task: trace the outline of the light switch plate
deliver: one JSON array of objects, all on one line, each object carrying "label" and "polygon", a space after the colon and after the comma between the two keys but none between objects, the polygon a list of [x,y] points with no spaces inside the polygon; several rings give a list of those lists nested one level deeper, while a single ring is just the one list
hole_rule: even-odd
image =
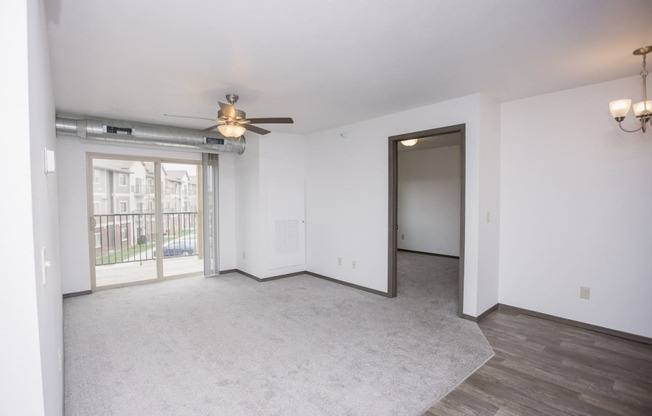
[{"label": "light switch plate", "polygon": [[44,169],[46,174],[55,172],[55,152],[46,148],[44,150]]}]

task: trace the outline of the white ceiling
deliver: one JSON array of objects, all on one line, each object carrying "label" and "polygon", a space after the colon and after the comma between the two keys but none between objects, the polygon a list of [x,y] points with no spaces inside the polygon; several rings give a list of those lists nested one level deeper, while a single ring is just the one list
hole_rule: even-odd
[{"label": "white ceiling", "polygon": [[92,116],[200,128],[210,125],[209,121],[174,119],[161,116],[166,113],[213,117],[226,92],[240,94],[239,106],[250,117],[292,116],[296,122],[293,126],[263,125],[275,131],[307,133],[480,92],[505,101],[638,74],[641,61],[631,53],[636,48],[652,44],[652,0],[347,0],[245,0],[237,1],[191,0],[46,0],[56,106],[59,114]]}]

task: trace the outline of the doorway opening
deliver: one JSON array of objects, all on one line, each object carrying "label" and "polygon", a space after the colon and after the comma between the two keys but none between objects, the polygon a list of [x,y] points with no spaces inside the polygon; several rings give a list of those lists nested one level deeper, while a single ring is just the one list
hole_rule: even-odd
[{"label": "doorway opening", "polygon": [[428,138],[428,141],[436,146],[446,146],[454,137],[460,148],[459,152],[460,156],[459,165],[460,174],[459,207],[459,262],[457,308],[457,315],[463,317],[464,281],[464,239],[465,217],[464,213],[465,189],[465,124],[420,131],[388,137],[389,171],[389,186],[388,253],[388,297],[395,297],[397,293],[397,259],[399,247],[399,195],[398,186],[399,182],[398,147],[401,141]]},{"label": "doorway opening", "polygon": [[204,213],[202,207],[203,182],[201,164],[194,161],[179,161],[121,156],[88,154],[89,249],[91,261],[91,289],[116,287],[165,279],[204,274]]}]

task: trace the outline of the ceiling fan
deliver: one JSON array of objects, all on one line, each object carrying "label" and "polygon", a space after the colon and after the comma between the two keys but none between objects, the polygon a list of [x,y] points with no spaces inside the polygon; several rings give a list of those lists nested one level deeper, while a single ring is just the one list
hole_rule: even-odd
[{"label": "ceiling fan", "polygon": [[247,130],[262,135],[270,133],[270,131],[253,125],[254,124],[293,124],[293,119],[289,117],[263,118],[246,118],[246,112],[235,108],[235,104],[238,100],[239,96],[234,94],[226,94],[227,103],[219,102],[220,109],[217,114],[217,118],[208,118],[167,114],[163,116],[209,120],[218,123],[203,130],[210,131],[216,129],[225,137],[236,138],[242,136]]}]

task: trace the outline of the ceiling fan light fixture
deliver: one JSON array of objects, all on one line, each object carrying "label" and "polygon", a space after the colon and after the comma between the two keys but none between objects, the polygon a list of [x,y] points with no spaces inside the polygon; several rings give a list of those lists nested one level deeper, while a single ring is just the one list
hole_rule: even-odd
[{"label": "ceiling fan light fixture", "polygon": [[400,141],[401,144],[405,146],[410,147],[416,145],[419,139],[407,139],[409,140],[404,140]]},{"label": "ceiling fan light fixture", "polygon": [[220,109],[218,110],[216,118],[210,118],[167,114],[163,114],[166,116],[207,120],[217,123],[202,130],[206,132],[217,129],[221,135],[227,138],[240,138],[247,131],[261,135],[266,135],[272,131],[256,126],[256,124],[294,124],[292,117],[278,117],[256,118],[247,119],[245,112],[234,107],[235,104],[238,100],[238,96],[234,94],[229,94],[226,96],[228,103],[218,102]]},{"label": "ceiling fan light fixture", "polygon": [[245,127],[239,125],[231,122],[217,126],[219,132],[224,136],[230,138],[236,138],[242,136],[246,131]]}]

